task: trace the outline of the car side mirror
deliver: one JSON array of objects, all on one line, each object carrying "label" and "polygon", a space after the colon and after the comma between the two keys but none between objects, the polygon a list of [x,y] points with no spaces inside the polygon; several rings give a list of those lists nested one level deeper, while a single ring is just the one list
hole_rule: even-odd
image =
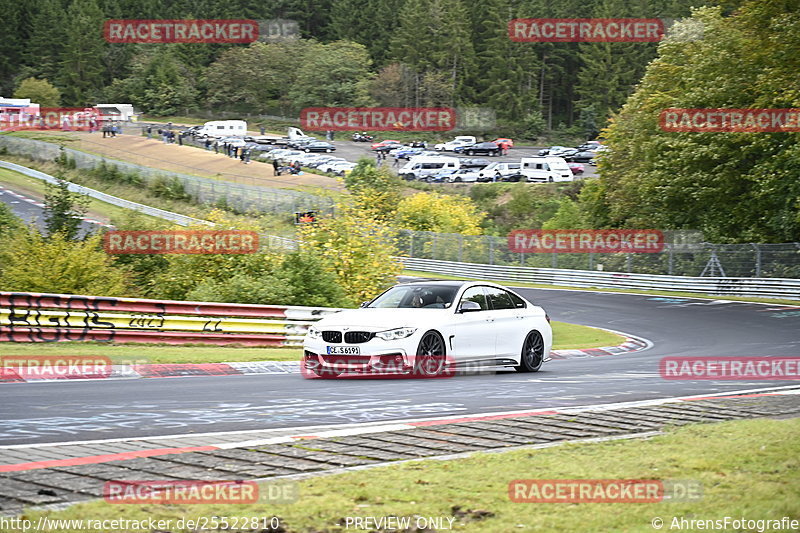
[{"label": "car side mirror", "polygon": [[367,307],[370,302],[371,301],[363,301],[359,306],[359,308],[363,308]]},{"label": "car side mirror", "polygon": [[459,309],[459,313],[473,312],[482,310],[481,306],[477,303],[472,301],[465,301],[460,304]]}]

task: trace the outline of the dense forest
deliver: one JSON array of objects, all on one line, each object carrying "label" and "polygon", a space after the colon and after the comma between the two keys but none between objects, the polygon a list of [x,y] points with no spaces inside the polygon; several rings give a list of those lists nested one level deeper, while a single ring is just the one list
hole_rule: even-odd
[{"label": "dense forest", "polygon": [[[70,106],[109,101],[130,101],[149,114],[166,115],[211,109],[294,116],[305,106],[354,105],[481,107],[494,110],[499,124],[518,134],[575,126],[592,137],[611,114],[623,104],[655,55],[658,43],[519,43],[509,40],[507,25],[512,18],[638,17],[675,19],[690,16],[690,7],[704,4],[704,0],[481,0],[243,0],[42,0],[32,1],[0,0],[4,16],[0,21],[0,94],[10,96],[26,78],[46,79],[60,91],[60,104]],[[151,45],[106,43],[101,30],[106,19],[189,19],[291,19],[299,24],[302,39],[244,45],[195,44]]]}]

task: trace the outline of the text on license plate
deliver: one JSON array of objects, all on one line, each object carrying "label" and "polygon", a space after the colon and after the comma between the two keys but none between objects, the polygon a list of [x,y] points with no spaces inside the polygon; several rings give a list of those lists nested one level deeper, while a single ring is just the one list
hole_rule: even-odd
[{"label": "text on license plate", "polygon": [[351,346],[327,346],[327,355],[360,355],[360,348]]}]

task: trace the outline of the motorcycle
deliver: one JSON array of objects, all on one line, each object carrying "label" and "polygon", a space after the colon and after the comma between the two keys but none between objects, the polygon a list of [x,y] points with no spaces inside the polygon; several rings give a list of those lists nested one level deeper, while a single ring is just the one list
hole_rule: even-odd
[{"label": "motorcycle", "polygon": [[374,139],[374,137],[366,134],[367,133],[358,133],[358,132],[353,134],[352,139],[355,142],[372,142]]}]

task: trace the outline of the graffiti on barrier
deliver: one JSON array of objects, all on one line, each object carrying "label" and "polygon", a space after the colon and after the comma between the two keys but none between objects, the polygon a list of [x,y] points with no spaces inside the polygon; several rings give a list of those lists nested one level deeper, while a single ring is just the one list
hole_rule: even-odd
[{"label": "graffiti on barrier", "polygon": [[[8,303],[8,326],[0,326],[0,338],[5,337],[6,341],[39,342],[78,341],[86,339],[91,329],[111,330],[106,335],[92,336],[92,340],[101,341],[112,341],[114,336],[114,324],[102,320],[98,314],[102,307],[114,307],[117,303],[117,298],[80,296],[65,296],[41,294],[9,293],[7,297]],[[42,309],[58,308],[63,311],[64,315],[54,316],[42,312]]]}]

